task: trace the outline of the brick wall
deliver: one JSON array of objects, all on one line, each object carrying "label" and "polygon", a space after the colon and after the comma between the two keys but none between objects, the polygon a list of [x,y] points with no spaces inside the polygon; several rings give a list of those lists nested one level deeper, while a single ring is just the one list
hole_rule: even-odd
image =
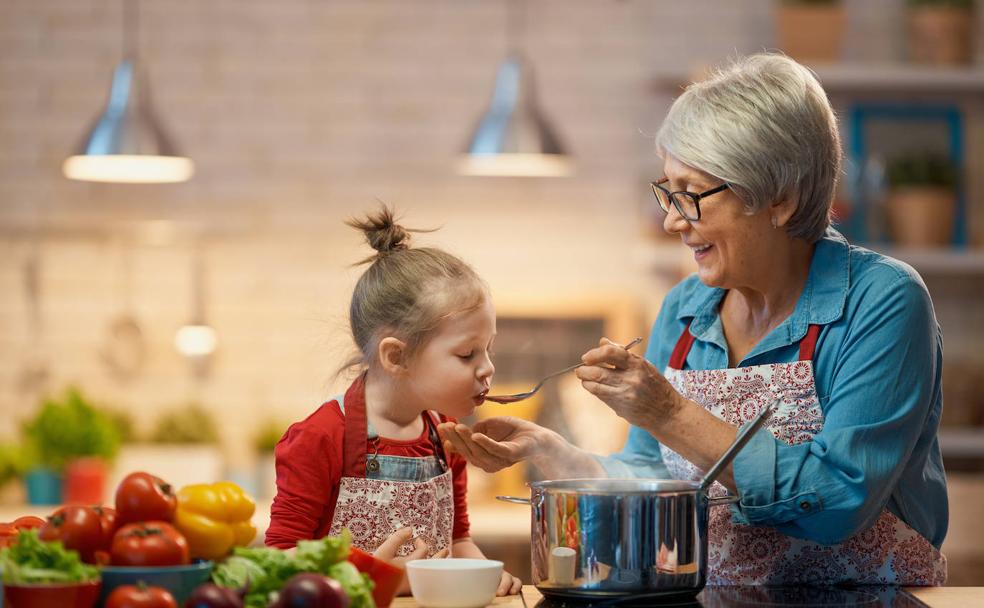
[{"label": "brick wall", "polygon": [[[659,172],[650,141],[671,98],[653,86],[653,73],[682,65],[773,46],[772,1],[545,0],[529,3],[526,48],[538,71],[541,100],[576,155],[577,175],[566,179],[463,178],[452,173],[454,158],[488,99],[495,68],[505,52],[505,3],[487,1],[187,0],[141,2],[141,49],[160,114],[197,165],[197,177],[185,184],[158,187],[73,183],[60,176],[60,164],[104,102],[112,68],[120,54],[120,3],[106,0],[6,0],[0,25],[0,413],[0,435],[13,433],[17,419],[33,410],[37,396],[16,389],[30,343],[20,270],[32,247],[31,228],[42,226],[43,352],[50,364],[53,388],[75,381],[99,400],[153,414],[164,407],[198,397],[224,419],[224,444],[232,459],[249,459],[248,440],[258,420],[275,410],[286,419],[297,419],[338,386],[331,373],[347,351],[345,309],[357,271],[348,266],[368,253],[342,219],[373,207],[378,199],[397,205],[412,226],[441,226],[441,231],[420,238],[462,255],[488,279],[501,310],[558,310],[585,300],[635,301],[642,326],[653,318],[668,279],[650,273],[640,212],[647,180]],[[173,332],[190,316],[191,254],[187,236],[204,229],[210,321],[220,332],[221,346],[210,379],[198,383],[172,347]],[[126,384],[112,379],[98,356],[108,322],[123,306],[120,271],[125,254],[132,264],[132,308],[145,333],[149,356],[140,376]],[[847,1],[852,23],[846,54],[853,59],[884,59],[898,56],[901,2],[894,0]],[[130,237],[149,220],[169,220],[178,226],[178,239],[158,245]]]}]

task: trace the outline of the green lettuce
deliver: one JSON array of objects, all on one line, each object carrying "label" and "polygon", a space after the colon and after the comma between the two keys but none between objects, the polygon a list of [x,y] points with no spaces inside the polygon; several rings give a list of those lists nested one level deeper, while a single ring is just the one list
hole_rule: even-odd
[{"label": "green lettuce", "polygon": [[346,530],[341,536],[299,542],[293,554],[274,548],[235,548],[232,556],[216,566],[212,574],[212,581],[223,587],[237,589],[249,584],[245,602],[245,608],[265,608],[270,602],[274,593],[279,591],[293,575],[305,572],[319,573],[337,580],[350,598],[350,608],[375,608],[371,593],[373,584],[370,578],[360,573],[347,559],[349,553],[350,537]]},{"label": "green lettuce", "polygon": [[95,567],[83,563],[77,551],[65,549],[61,542],[41,542],[36,529],[20,530],[15,544],[0,550],[0,567],[3,573],[3,583],[10,585],[49,583],[69,583],[96,580],[100,577],[99,570]]}]

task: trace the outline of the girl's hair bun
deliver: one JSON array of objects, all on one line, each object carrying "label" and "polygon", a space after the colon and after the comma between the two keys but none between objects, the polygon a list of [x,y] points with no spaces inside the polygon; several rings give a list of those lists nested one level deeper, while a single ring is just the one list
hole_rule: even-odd
[{"label": "girl's hair bun", "polygon": [[364,219],[353,219],[347,222],[348,225],[363,232],[369,245],[378,252],[378,256],[384,256],[395,251],[409,249],[410,231],[396,223],[394,213],[390,208],[383,206],[379,211],[367,214]]}]

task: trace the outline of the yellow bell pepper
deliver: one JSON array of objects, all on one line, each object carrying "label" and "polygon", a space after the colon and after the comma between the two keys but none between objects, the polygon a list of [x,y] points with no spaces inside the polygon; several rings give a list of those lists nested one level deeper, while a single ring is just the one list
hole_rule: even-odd
[{"label": "yellow bell pepper", "polygon": [[187,539],[192,557],[213,560],[227,556],[234,546],[247,546],[256,535],[256,528],[250,521],[255,509],[255,502],[234,483],[225,481],[212,484],[194,484],[183,487],[177,494],[178,505],[175,515],[174,524]]}]

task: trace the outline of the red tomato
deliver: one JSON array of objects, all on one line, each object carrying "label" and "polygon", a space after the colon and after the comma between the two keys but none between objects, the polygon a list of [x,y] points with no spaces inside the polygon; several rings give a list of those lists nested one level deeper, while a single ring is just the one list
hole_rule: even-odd
[{"label": "red tomato", "polygon": [[108,550],[111,546],[117,527],[117,513],[115,509],[111,507],[101,506],[96,505],[92,507],[100,517],[102,531],[104,540],[102,548]]},{"label": "red tomato", "polygon": [[58,509],[39,530],[39,537],[45,541],[60,541],[66,549],[72,549],[77,551],[84,562],[92,564],[96,563],[95,552],[104,549],[104,540],[100,516],[95,510],[90,507],[79,505],[69,505]]},{"label": "red tomato", "polygon": [[351,547],[348,559],[359,571],[368,575],[374,581],[374,587],[372,592],[373,598],[377,606],[384,608],[390,604],[396,594],[404,576],[404,569],[378,558],[355,547]]},{"label": "red tomato", "polygon": [[170,592],[163,588],[154,586],[147,586],[123,585],[114,589],[106,599],[105,608],[177,608],[177,602]]},{"label": "red tomato", "polygon": [[0,548],[12,545],[15,541],[18,535],[18,530],[27,529],[38,528],[44,525],[45,520],[41,518],[33,516],[22,516],[9,523],[0,523]]},{"label": "red tomato", "polygon": [[6,547],[12,545],[17,536],[17,530],[11,523],[0,523],[0,548]]},{"label": "red tomato", "polygon": [[22,516],[14,520],[11,525],[18,530],[40,528],[45,524],[45,519],[34,516]]},{"label": "red tomato", "polygon": [[157,477],[145,472],[135,472],[126,476],[121,482],[116,492],[115,501],[118,525],[136,522],[153,521],[173,521],[177,500],[170,485]]},{"label": "red tomato", "polygon": [[112,565],[131,566],[166,566],[186,564],[190,563],[189,545],[183,535],[167,522],[157,521],[150,521],[124,525],[115,534],[111,550],[111,561]]}]

